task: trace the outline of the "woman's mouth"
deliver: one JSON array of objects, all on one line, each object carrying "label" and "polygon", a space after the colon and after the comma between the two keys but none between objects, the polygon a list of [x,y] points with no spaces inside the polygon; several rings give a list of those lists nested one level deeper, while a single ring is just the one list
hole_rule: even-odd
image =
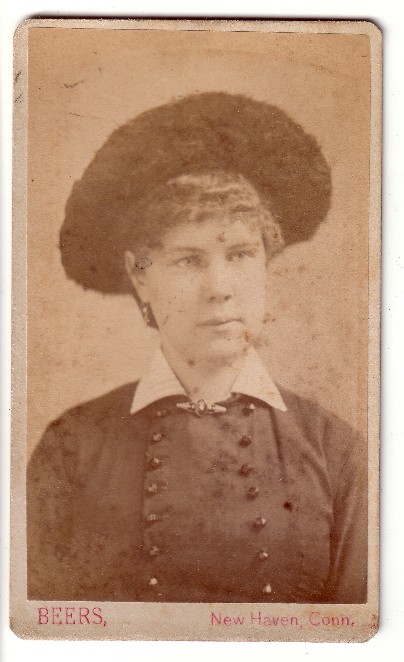
[{"label": "woman's mouth", "polygon": [[214,317],[200,323],[199,326],[204,327],[225,327],[241,323],[241,319],[234,317]]}]

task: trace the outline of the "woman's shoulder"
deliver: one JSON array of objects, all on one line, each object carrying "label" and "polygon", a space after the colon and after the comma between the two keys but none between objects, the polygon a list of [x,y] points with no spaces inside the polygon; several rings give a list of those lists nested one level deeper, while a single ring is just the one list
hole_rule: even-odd
[{"label": "woman's shoulder", "polygon": [[131,404],[138,382],[132,382],[123,385],[97,397],[78,404],[62,413],[58,418],[51,422],[50,427],[57,427],[68,424],[74,421],[76,424],[88,422],[90,424],[98,424],[106,420],[107,417],[112,420],[118,418],[129,416]]},{"label": "woman's shoulder", "polygon": [[77,405],[67,410],[49,424],[36,448],[36,455],[41,454],[63,453],[67,454],[86,453],[86,448],[90,454],[106,439],[119,430],[124,433],[128,427],[128,435],[131,420],[130,409],[137,382],[131,382],[114,389],[102,395]]},{"label": "woman's shoulder", "polygon": [[284,418],[285,423],[291,435],[302,436],[312,444],[317,444],[329,455],[345,456],[353,451],[363,453],[366,446],[366,439],[349,423],[314,400],[296,393],[284,387],[277,385],[287,408]]},{"label": "woman's shoulder", "polygon": [[93,399],[89,400],[67,410],[49,424],[35,449],[31,458],[31,469],[34,464],[52,463],[56,466],[61,463],[66,468],[75,469],[79,466],[85,466],[90,465],[93,457],[106,443],[116,445],[131,434],[131,418],[130,409],[137,382],[131,382]]},{"label": "woman's shoulder", "polygon": [[281,385],[276,384],[281,394],[290,415],[303,420],[307,420],[307,423],[313,425],[324,424],[328,422],[334,424],[338,424],[349,427],[349,424],[314,399],[297,393]]}]

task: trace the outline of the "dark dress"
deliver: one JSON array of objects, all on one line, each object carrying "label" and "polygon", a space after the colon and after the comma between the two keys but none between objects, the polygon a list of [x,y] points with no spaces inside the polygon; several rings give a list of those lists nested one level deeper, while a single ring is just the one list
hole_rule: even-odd
[{"label": "dark dress", "polygon": [[246,396],[235,395],[225,402],[228,412],[200,417],[175,407],[179,398],[165,398],[132,416],[129,412],[136,384],[128,384],[106,395],[68,411],[48,427],[29,464],[27,489],[28,537],[28,598],[47,600],[214,602],[304,602],[366,603],[367,569],[367,446],[349,426],[314,403],[280,388],[288,409],[285,413]]}]

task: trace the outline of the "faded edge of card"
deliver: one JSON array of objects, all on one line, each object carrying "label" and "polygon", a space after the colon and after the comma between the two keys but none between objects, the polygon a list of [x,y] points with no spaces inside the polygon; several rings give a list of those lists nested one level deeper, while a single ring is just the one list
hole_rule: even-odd
[{"label": "faded edge of card", "polygon": [[[11,470],[11,548],[10,627],[17,636],[28,639],[111,640],[284,641],[328,642],[364,642],[373,637],[378,630],[379,578],[379,464],[380,356],[381,193],[382,113],[382,33],[373,23],[366,21],[290,21],[102,19],[28,19],[19,26],[15,35],[14,69],[13,224],[12,421]],[[371,53],[371,82],[369,248],[369,344],[368,359],[369,523],[368,603],[355,605],[321,604],[253,604],[73,602],[39,602],[26,600],[26,563],[25,506],[26,438],[27,285],[26,194],[27,152],[27,54],[28,30],[33,27],[147,30],[262,31],[279,33],[338,34],[361,34],[369,36]],[[46,625],[38,623],[38,607],[70,607],[74,615],[83,606],[101,611],[102,616],[95,617],[92,625]],[[277,618],[277,624],[266,622],[267,617]]]}]

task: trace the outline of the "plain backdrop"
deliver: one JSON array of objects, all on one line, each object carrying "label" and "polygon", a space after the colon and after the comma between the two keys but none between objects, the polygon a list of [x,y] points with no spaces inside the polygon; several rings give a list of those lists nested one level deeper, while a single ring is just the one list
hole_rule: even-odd
[{"label": "plain backdrop", "polygon": [[[280,7],[275,8],[259,0],[252,0],[248,3],[220,0],[195,3],[191,9],[189,3],[159,0],[144,2],[99,2],[82,1],[38,3],[34,0],[15,0],[3,9],[2,30],[2,90],[3,94],[2,125],[3,168],[2,199],[2,353],[3,380],[2,427],[2,580],[1,584],[2,610],[2,660],[34,659],[67,661],[72,659],[85,660],[90,656],[102,661],[114,656],[122,660],[148,659],[203,660],[208,656],[217,660],[226,655],[236,661],[248,659],[265,660],[275,657],[280,660],[339,660],[342,656],[350,660],[398,659],[402,653],[404,614],[403,606],[404,584],[402,568],[403,548],[402,505],[403,501],[402,468],[404,463],[402,421],[402,386],[404,325],[403,304],[403,248],[404,244],[402,182],[404,144],[402,126],[404,111],[402,64],[404,58],[402,32],[403,10],[396,2],[348,1],[325,3],[314,1],[304,3],[285,0]],[[263,16],[281,18],[371,18],[383,29],[385,54],[384,214],[383,355],[384,359],[382,425],[382,553],[381,577],[382,583],[381,626],[377,636],[366,644],[225,644],[114,642],[40,642],[19,640],[7,627],[8,548],[8,481],[9,382],[10,262],[11,159],[12,57],[12,33],[19,21],[28,15],[41,12],[71,14],[173,15],[226,16]]]}]

